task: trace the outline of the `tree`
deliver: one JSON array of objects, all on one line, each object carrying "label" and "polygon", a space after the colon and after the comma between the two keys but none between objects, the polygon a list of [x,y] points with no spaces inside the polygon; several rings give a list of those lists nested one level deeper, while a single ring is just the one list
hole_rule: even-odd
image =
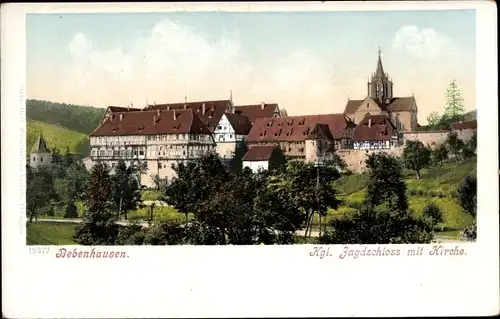
[{"label": "tree", "polygon": [[214,154],[209,154],[185,164],[180,163],[172,168],[177,173],[165,190],[165,197],[168,203],[184,214],[187,220],[189,213],[199,214],[202,206],[212,195],[217,192],[228,176],[228,174],[218,156]]},{"label": "tree", "polygon": [[243,169],[243,158],[246,153],[248,150],[248,146],[245,140],[242,140],[237,143],[234,151],[232,155],[233,155],[229,165],[229,168],[231,172],[241,172]]},{"label": "tree", "polygon": [[464,159],[470,158],[474,157],[476,153],[477,143],[477,134],[478,133],[474,132],[470,139],[465,142],[464,143],[461,154]]},{"label": "tree", "polygon": [[418,140],[414,141],[410,140],[406,142],[403,152],[403,160],[406,167],[416,172],[417,179],[420,179],[420,171],[426,167],[430,164],[430,160],[431,150]]},{"label": "tree", "polygon": [[26,211],[30,224],[34,219],[37,220],[43,209],[47,207],[55,196],[54,187],[54,180],[51,171],[44,167],[40,167],[35,170],[28,165],[26,166],[26,205],[27,203]]},{"label": "tree", "polygon": [[93,167],[91,174],[87,194],[87,210],[83,216],[83,221],[77,225],[73,238],[76,243],[83,245],[114,245],[119,231],[119,228],[112,213],[113,205],[112,201],[113,187],[109,172],[109,168],[105,163],[99,162]]},{"label": "tree", "polygon": [[332,186],[332,182],[340,177],[340,174],[334,165],[330,165],[316,166],[313,164],[300,161],[289,161],[286,166],[283,174],[279,177],[291,193],[295,205],[301,208],[305,215],[305,227],[306,237],[311,235],[314,214],[317,213],[321,217],[325,216],[329,208],[335,209],[339,206],[340,202],[336,197],[336,193]]},{"label": "tree", "polygon": [[140,186],[138,180],[138,169],[133,165],[127,166],[123,160],[119,160],[115,169],[115,173],[112,177],[111,180],[113,184],[113,192],[112,196],[118,218],[124,212],[124,218],[127,219],[127,211],[136,208],[138,203],[141,201]]},{"label": "tree", "polygon": [[475,218],[477,210],[477,180],[475,176],[466,176],[463,181],[457,189],[459,202],[464,212],[468,213]]},{"label": "tree", "polygon": [[396,211],[406,212],[408,208],[408,202],[406,196],[406,186],[403,175],[401,164],[399,160],[385,153],[375,153],[368,156],[366,163],[369,170],[369,180],[367,186],[367,191],[365,201],[365,205],[377,206],[386,202],[389,206],[389,209]]},{"label": "tree", "polygon": [[395,212],[387,205],[383,205],[376,207],[369,205],[364,205],[361,210],[354,213],[344,215],[331,221],[330,228],[320,239],[320,243],[325,244],[421,244],[430,243],[433,238],[433,230],[432,225],[428,220],[417,217],[407,212]]},{"label": "tree", "polygon": [[78,217],[76,201],[80,201],[85,199],[88,186],[89,174],[85,167],[80,162],[75,162],[66,170],[65,177],[57,180],[58,190],[57,192],[62,203],[64,203],[65,209],[64,217],[69,218]]},{"label": "tree", "polygon": [[428,124],[426,125],[433,127],[435,127],[439,122],[441,117],[440,117],[439,113],[434,111],[429,114],[426,119]]},{"label": "tree", "polygon": [[449,152],[453,154],[455,158],[456,164],[458,167],[460,160],[460,156],[465,145],[463,141],[459,138],[457,133],[455,132],[450,132],[447,136],[446,140],[445,142],[449,151]]},{"label": "tree", "polygon": [[432,225],[436,226],[443,223],[444,222],[444,218],[442,210],[438,207],[435,203],[431,202],[424,208],[423,212],[423,216],[429,220]]},{"label": "tree", "polygon": [[461,118],[463,121],[463,116],[465,112],[462,95],[458,86],[454,78],[450,83],[447,89],[446,94],[445,117],[450,118]]},{"label": "tree", "polygon": [[431,150],[430,159],[430,165],[435,169],[436,173],[436,177],[439,181],[439,173],[442,167],[444,162],[448,157],[448,149],[447,149],[445,144],[443,143],[438,145],[433,149]]}]

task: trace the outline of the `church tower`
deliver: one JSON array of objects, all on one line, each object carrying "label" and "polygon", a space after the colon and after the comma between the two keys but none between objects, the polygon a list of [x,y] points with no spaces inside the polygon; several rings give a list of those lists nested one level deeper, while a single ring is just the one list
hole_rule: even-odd
[{"label": "church tower", "polygon": [[389,103],[393,97],[393,84],[389,77],[390,76],[386,73],[384,71],[381,59],[381,51],[379,48],[378,53],[378,58],[376,70],[372,75],[370,80],[367,82],[368,96],[376,100],[381,104],[384,105]]},{"label": "church tower", "polygon": [[40,133],[35,143],[32,148],[30,156],[30,166],[35,169],[42,166],[49,167],[51,164],[52,157],[49,149],[48,148],[47,143],[43,137],[41,133]]}]

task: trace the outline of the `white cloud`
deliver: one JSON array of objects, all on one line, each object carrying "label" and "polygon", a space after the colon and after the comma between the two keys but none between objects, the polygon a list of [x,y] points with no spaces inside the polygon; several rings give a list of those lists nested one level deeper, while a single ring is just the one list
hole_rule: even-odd
[{"label": "white cloud", "polygon": [[393,48],[399,52],[406,52],[418,58],[425,58],[434,59],[445,56],[458,56],[460,53],[459,49],[452,39],[445,35],[436,31],[435,29],[427,28],[420,29],[416,26],[408,25],[400,28],[395,34],[393,40]]}]

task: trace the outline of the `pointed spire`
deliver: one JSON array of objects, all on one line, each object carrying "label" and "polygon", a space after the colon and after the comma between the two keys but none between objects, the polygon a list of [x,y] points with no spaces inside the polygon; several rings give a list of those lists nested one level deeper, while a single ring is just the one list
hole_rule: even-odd
[{"label": "pointed spire", "polygon": [[185,91],[185,97],[184,98],[186,104],[187,102],[187,94]]},{"label": "pointed spire", "polygon": [[381,50],[379,46],[378,51],[378,57],[377,66],[375,74],[376,77],[384,77],[385,75],[385,74],[382,63],[381,58]]},{"label": "pointed spire", "polygon": [[232,104],[233,101],[232,90],[230,90],[230,100]]},{"label": "pointed spire", "polygon": [[35,143],[32,148],[31,153],[50,153],[49,149],[48,148],[47,143],[44,138],[41,132],[39,134]]}]

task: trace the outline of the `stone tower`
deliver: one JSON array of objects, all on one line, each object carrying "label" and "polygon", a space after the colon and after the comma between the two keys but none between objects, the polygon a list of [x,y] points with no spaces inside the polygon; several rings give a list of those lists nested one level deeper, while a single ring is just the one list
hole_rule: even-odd
[{"label": "stone tower", "polygon": [[36,141],[31,150],[30,157],[30,166],[35,169],[43,166],[48,168],[51,164],[52,157],[49,149],[48,148],[47,143],[43,137],[41,133],[38,136]]},{"label": "stone tower", "polygon": [[384,71],[381,59],[381,52],[379,48],[378,54],[378,58],[376,70],[372,75],[370,79],[367,84],[368,92],[368,96],[378,101],[382,104],[388,104],[393,97],[393,83],[388,74],[384,72]]}]

